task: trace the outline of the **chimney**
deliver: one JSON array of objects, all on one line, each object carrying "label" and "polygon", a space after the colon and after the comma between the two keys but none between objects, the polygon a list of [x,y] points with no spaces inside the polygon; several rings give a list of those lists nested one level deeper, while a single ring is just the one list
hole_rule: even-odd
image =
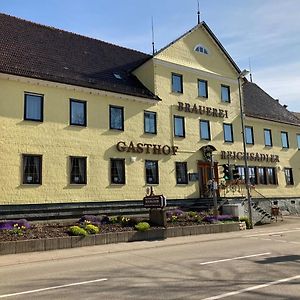
[{"label": "chimney", "polygon": [[285,104],[284,103],[283,107],[286,108],[289,106]]}]

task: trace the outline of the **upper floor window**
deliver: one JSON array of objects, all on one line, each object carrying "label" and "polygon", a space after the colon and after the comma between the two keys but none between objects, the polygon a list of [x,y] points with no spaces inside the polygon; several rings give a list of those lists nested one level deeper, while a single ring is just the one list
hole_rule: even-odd
[{"label": "upper floor window", "polygon": [[178,116],[174,116],[174,136],[177,137],[185,137],[185,130],[184,117]]},{"label": "upper floor window", "polygon": [[187,167],[187,163],[185,162],[176,162],[176,183],[179,184],[187,184],[188,182]]},{"label": "upper floor window", "polygon": [[231,142],[232,144],[233,140],[233,131],[232,124],[226,124],[224,123],[223,125],[224,139],[225,142]]},{"label": "upper floor window", "polygon": [[183,79],[182,75],[178,74],[172,73],[172,92],[181,93],[183,93]]},{"label": "upper floor window", "polygon": [[198,80],[198,96],[201,97],[208,98],[208,84],[206,80]]},{"label": "upper floor window", "polygon": [[284,168],[284,170],[286,182],[287,185],[294,185],[293,175],[292,170],[292,168]]},{"label": "upper floor window", "polygon": [[272,146],[272,137],[271,130],[269,129],[264,129],[264,136],[265,146]]},{"label": "upper floor window", "polygon": [[230,101],[230,87],[225,85],[221,85],[221,100],[222,102],[226,102],[229,103]]},{"label": "upper floor window", "polygon": [[147,133],[156,134],[157,132],[156,116],[156,112],[144,111],[144,132]]},{"label": "upper floor window", "polygon": [[297,144],[299,151],[300,149],[300,134],[297,134]]},{"label": "upper floor window", "polygon": [[40,155],[32,155],[24,154],[23,157],[23,184],[41,184],[42,182],[42,156]]},{"label": "upper floor window", "polygon": [[146,179],[146,183],[149,184],[159,184],[159,180],[158,165],[158,161],[148,160],[146,160],[145,163]]},{"label": "upper floor window", "polygon": [[199,53],[208,55],[207,54],[209,53],[207,48],[200,44],[199,44],[195,46],[194,51],[198,52]]},{"label": "upper floor window", "polygon": [[254,138],[253,131],[253,127],[247,126],[245,126],[245,134],[246,144],[254,144]]},{"label": "upper floor window", "polygon": [[85,157],[70,157],[70,183],[73,184],[86,184],[87,182],[87,174],[86,170],[87,164],[87,158]]},{"label": "upper floor window", "polygon": [[111,159],[111,183],[116,184],[125,184],[125,159]]},{"label": "upper floor window", "polygon": [[110,113],[110,129],[123,130],[124,130],[124,111],[123,107],[114,106],[110,105],[109,107]]},{"label": "upper floor window", "polygon": [[287,132],[283,132],[282,130],[281,134],[282,148],[289,148],[289,145],[288,134]]},{"label": "upper floor window", "polygon": [[211,139],[210,134],[210,125],[209,121],[205,120],[200,120],[200,138],[203,140],[209,140]]},{"label": "upper floor window", "polygon": [[43,95],[25,93],[24,100],[25,100],[24,105],[24,120],[37,121],[43,122]]},{"label": "upper floor window", "polygon": [[78,100],[70,99],[70,125],[74,125],[85,126],[87,125],[86,116],[86,101],[82,101]]}]

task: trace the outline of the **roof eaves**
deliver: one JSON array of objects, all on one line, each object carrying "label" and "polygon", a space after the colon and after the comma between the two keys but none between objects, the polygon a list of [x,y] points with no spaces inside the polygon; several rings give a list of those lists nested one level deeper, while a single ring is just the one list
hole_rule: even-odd
[{"label": "roof eaves", "polygon": [[287,124],[287,125],[300,126],[300,121],[299,119],[299,123],[295,123],[286,121],[282,121],[277,119],[275,119],[268,117],[257,116],[257,115],[249,113],[245,113],[246,116],[248,117],[264,120],[270,121],[278,123]]}]

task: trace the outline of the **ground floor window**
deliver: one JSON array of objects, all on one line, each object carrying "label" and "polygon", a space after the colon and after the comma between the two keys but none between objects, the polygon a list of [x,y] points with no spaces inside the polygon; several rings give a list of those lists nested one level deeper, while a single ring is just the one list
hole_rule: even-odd
[{"label": "ground floor window", "polygon": [[86,184],[87,182],[87,174],[86,169],[87,163],[86,165],[87,159],[86,157],[70,157],[70,166],[71,164],[70,173],[70,183],[73,184]]},{"label": "ground floor window", "polygon": [[188,182],[187,167],[187,163],[185,162],[176,162],[176,183],[179,184],[187,184]]},{"label": "ground floor window", "polygon": [[273,167],[267,167],[266,169],[267,179],[267,183],[270,184],[276,184],[277,180],[276,179],[276,175],[275,168]]},{"label": "ground floor window", "polygon": [[32,155],[24,154],[23,157],[23,184],[42,184],[42,156],[40,155]]},{"label": "ground floor window", "polygon": [[149,184],[159,184],[159,180],[158,165],[158,161],[148,160],[145,161],[146,179],[146,183]]},{"label": "ground floor window", "polygon": [[[255,167],[249,166],[248,168],[249,176],[249,180],[251,184],[251,185],[260,184],[278,184],[277,181],[277,176],[276,169],[273,167]],[[239,177],[241,180],[245,180],[245,167],[243,166],[237,166],[237,169],[239,173]]]},{"label": "ground floor window", "polygon": [[266,175],[266,171],[264,167],[258,167],[257,170],[258,180],[258,184],[267,184]]},{"label": "ground floor window", "polygon": [[293,175],[292,170],[292,168],[284,168],[284,170],[286,182],[287,185],[294,185]]},{"label": "ground floor window", "polygon": [[125,184],[125,159],[111,159],[111,183],[116,184]]}]

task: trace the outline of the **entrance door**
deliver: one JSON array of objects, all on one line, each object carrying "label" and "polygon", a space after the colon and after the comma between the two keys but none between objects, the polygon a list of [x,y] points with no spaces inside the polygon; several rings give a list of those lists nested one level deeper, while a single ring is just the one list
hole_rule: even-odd
[{"label": "entrance door", "polygon": [[[211,164],[208,162],[204,161],[200,161],[198,162],[199,182],[200,198],[209,198],[213,196],[211,182],[212,184],[211,178],[212,180]],[[216,161],[214,165],[215,182],[219,183],[218,182],[218,164]],[[219,196],[219,193],[217,189],[217,196]]]}]

